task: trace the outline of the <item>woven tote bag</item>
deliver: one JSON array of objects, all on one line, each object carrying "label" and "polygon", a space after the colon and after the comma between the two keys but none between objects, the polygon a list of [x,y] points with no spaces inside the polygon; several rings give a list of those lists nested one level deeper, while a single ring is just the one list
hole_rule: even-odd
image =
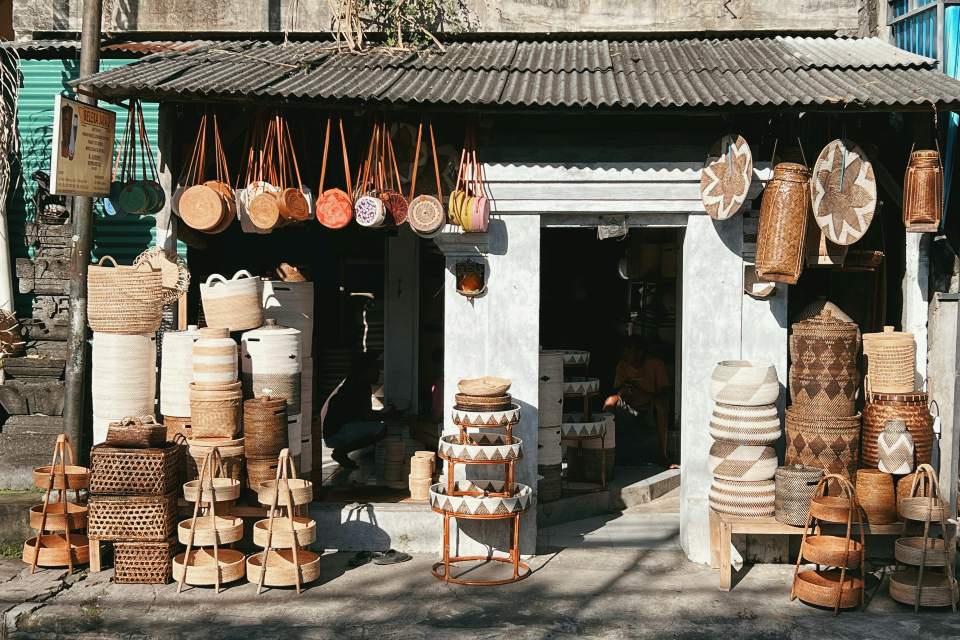
[{"label": "woven tote bag", "polygon": [[[157,332],[160,325],[164,296],[161,271],[146,263],[135,266],[119,266],[111,256],[103,256],[96,265],[89,266],[87,282],[88,288],[88,298],[87,321],[93,331],[103,333],[130,334],[149,334]],[[108,261],[113,266],[105,266]]]}]

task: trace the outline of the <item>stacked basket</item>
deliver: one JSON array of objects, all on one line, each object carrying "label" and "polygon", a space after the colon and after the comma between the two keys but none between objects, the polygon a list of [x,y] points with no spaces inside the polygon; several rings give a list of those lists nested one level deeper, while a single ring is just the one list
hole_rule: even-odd
[{"label": "stacked basket", "polygon": [[408,484],[411,499],[419,501],[426,501],[429,497],[429,490],[434,478],[436,463],[436,454],[431,451],[417,451],[410,459],[410,472],[408,478]]},{"label": "stacked basket", "polygon": [[[538,482],[538,502],[548,502],[561,498],[562,466],[561,428],[563,410],[564,366],[566,358],[564,351],[541,351],[539,358],[539,371],[540,375],[538,394],[539,403],[538,442],[538,475],[542,477]],[[589,362],[589,353],[584,351],[585,361]]]},{"label": "stacked basket", "polygon": [[856,324],[838,318],[827,309],[819,314],[794,324],[790,341],[791,368],[789,378],[792,405],[786,412],[786,464],[798,464],[823,469],[827,472],[844,476],[852,482],[858,465],[860,444],[860,414],[856,412],[856,401],[859,378],[857,359],[860,342],[859,331]]},{"label": "stacked basket", "polygon": [[781,426],[776,405],[780,387],[775,367],[767,363],[736,360],[719,362],[711,377],[711,395],[715,403],[710,423],[710,433],[714,441],[709,454],[709,467],[714,479],[709,492],[709,505],[715,512],[745,518],[758,518],[774,516],[775,489],[774,476],[777,470],[778,460],[772,445],[780,438]]},{"label": "stacked basket", "polygon": [[268,395],[243,401],[244,451],[247,488],[254,496],[260,483],[274,479],[276,474],[278,458],[282,450],[287,449],[288,436],[287,425],[287,401],[283,398],[274,398]]},{"label": "stacked basket", "polygon": [[153,415],[156,386],[156,332],[160,325],[164,293],[161,271],[145,260],[136,266],[118,266],[112,257],[105,256],[95,265],[90,265],[88,273],[88,323],[93,331],[91,376],[93,415],[93,444],[105,441],[108,424],[129,416]]},{"label": "stacked basket", "polygon": [[183,447],[179,443],[165,442],[165,427],[153,421],[152,417],[128,419],[109,425],[105,443],[93,447],[91,454],[91,468],[88,534],[92,542],[107,541],[113,543],[117,582],[161,584],[170,579],[170,559],[175,551],[176,541],[173,537],[176,512],[176,491],[182,475]]},{"label": "stacked basket", "polygon": [[563,354],[564,372],[563,407],[563,417],[560,436],[567,464],[566,480],[596,484],[603,488],[614,475],[616,445],[615,422],[612,413],[593,413],[592,399],[599,391],[599,379],[588,375],[590,352],[581,350],[564,350]]}]

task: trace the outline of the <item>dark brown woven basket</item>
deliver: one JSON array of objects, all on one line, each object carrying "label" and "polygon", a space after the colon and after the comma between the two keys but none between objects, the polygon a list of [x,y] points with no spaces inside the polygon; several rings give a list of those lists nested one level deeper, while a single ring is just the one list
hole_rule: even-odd
[{"label": "dark brown woven basket", "polygon": [[879,462],[879,449],[877,440],[888,420],[900,420],[904,422],[913,440],[915,448],[915,465],[931,463],[934,436],[933,431],[933,419],[928,410],[928,395],[922,391],[909,394],[870,394],[863,413],[862,458],[864,466],[875,468]]},{"label": "dark brown woven basket", "polygon": [[171,581],[171,562],[178,549],[176,538],[160,542],[115,542],[114,547],[114,557],[115,571],[114,582],[125,584],[165,584]]},{"label": "dark brown woven basket", "polygon": [[166,440],[170,442],[174,442],[177,435],[181,435],[187,438],[191,437],[192,433],[190,417],[163,416],[163,422],[166,428]]},{"label": "dark brown woven basket", "polygon": [[767,184],[763,194],[757,235],[756,258],[756,272],[762,280],[796,284],[802,270],[804,249],[810,206],[808,183],[810,174],[806,167],[792,163],[780,163],[775,166],[773,176]]},{"label": "dark brown woven basket", "polygon": [[275,480],[278,464],[277,458],[246,458],[246,495],[255,497],[260,483],[270,480]]},{"label": "dark brown woven basket", "polygon": [[288,446],[287,418],[287,403],[285,398],[272,398],[268,396],[244,400],[243,408],[244,438],[245,456],[252,458],[272,458],[276,460],[282,450]]},{"label": "dark brown woven basket", "polygon": [[166,427],[155,422],[154,416],[141,416],[137,417],[126,417],[119,421],[109,423],[105,442],[108,446],[120,448],[134,448],[139,449],[163,447],[166,440]]},{"label": "dark brown woven basket", "polygon": [[116,448],[103,444],[94,446],[91,452],[91,469],[90,492],[94,495],[131,496],[164,495],[176,490],[183,481],[183,470],[184,446],[176,443],[167,443],[162,448],[134,449]]},{"label": "dark brown woven basket", "polygon": [[455,401],[457,406],[464,410],[473,411],[495,411],[506,410],[510,408],[512,404],[512,396],[507,394],[496,396],[475,396],[459,393],[455,394]]},{"label": "dark brown woven basket", "polygon": [[818,482],[823,475],[823,469],[796,465],[779,467],[775,473],[775,518],[780,522],[794,526],[806,526],[810,502]]},{"label": "dark brown woven basket", "polygon": [[174,533],[177,502],[177,492],[162,496],[91,496],[88,506],[89,512],[87,533],[89,538],[110,541],[159,542],[166,540]]},{"label": "dark brown woven basket", "polygon": [[834,473],[852,479],[858,466],[860,446],[860,415],[845,417],[824,418],[810,417],[796,407],[789,407],[786,412],[785,428],[786,440],[785,465],[797,464],[824,469],[827,473]]}]

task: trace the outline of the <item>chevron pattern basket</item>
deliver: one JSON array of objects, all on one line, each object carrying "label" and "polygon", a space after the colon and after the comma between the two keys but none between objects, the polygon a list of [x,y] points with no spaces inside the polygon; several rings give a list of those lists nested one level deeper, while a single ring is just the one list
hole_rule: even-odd
[{"label": "chevron pattern basket", "polygon": [[778,462],[775,450],[769,446],[758,446],[742,445],[721,441],[717,441],[710,447],[708,465],[710,470],[715,478],[727,480],[750,481],[769,480],[773,478],[777,468]]}]

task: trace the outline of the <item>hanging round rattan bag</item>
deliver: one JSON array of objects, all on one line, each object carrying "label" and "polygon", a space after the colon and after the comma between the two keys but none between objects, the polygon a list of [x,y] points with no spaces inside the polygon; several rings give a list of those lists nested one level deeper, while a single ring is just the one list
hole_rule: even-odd
[{"label": "hanging round rattan bag", "polygon": [[814,166],[810,182],[812,208],[815,221],[829,241],[840,246],[853,244],[865,235],[873,219],[877,203],[877,186],[872,165],[861,148],[850,140],[838,139],[827,144],[821,152]]}]

